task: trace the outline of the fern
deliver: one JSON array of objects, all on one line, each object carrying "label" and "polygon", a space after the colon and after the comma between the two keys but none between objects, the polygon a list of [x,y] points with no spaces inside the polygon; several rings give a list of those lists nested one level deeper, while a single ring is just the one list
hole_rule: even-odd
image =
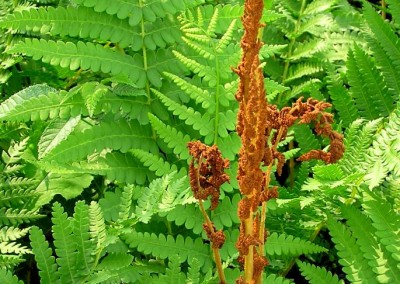
[{"label": "fern", "polygon": [[52,256],[52,251],[48,243],[45,239],[43,232],[39,228],[34,226],[31,230],[30,238],[31,242],[32,250],[35,255],[35,259],[39,270],[39,275],[41,279],[42,283],[56,283],[59,279],[59,274],[57,270],[57,265],[54,256]]},{"label": "fern", "polygon": [[[65,140],[61,142],[48,153],[43,159],[63,162],[67,162],[80,159],[91,153],[94,150],[101,150],[104,148],[109,148],[123,152],[127,151],[131,148],[140,146],[144,149],[155,151],[154,145],[152,142],[150,134],[141,132],[142,128],[133,123],[129,124],[122,121],[120,122],[118,131],[115,131],[115,127],[113,124],[104,122],[100,125],[87,130],[82,134],[71,135]],[[147,138],[145,134],[149,135]]]},{"label": "fern", "polygon": [[203,245],[202,240],[198,238],[194,240],[189,237],[184,238],[181,234],[175,237],[170,236],[160,235],[138,232],[132,232],[122,236],[124,240],[131,248],[135,248],[141,252],[165,259],[176,254],[180,255],[180,262],[181,262],[194,257],[198,259],[204,270],[211,266],[211,261],[209,253],[206,246]]},{"label": "fern", "polygon": [[372,225],[376,230],[376,234],[380,239],[380,241],[390,253],[392,257],[395,261],[399,261],[400,257],[399,245],[399,238],[398,225],[400,221],[399,217],[394,213],[390,207],[390,204],[380,202],[383,200],[373,195],[368,196],[368,193],[366,193],[365,199],[363,205],[367,214],[372,220]]},{"label": "fern", "polygon": [[390,116],[385,128],[377,135],[368,154],[368,158],[367,160],[370,166],[366,178],[369,184],[369,187],[372,188],[380,184],[390,170],[396,175],[398,175],[399,171],[398,164],[399,157],[398,157],[396,148],[398,144],[398,137],[396,133],[400,132],[399,123],[399,118],[400,114],[399,109],[399,105]]},{"label": "fern", "polygon": [[324,248],[306,241],[299,238],[295,238],[292,236],[278,235],[277,233],[273,233],[269,235],[265,247],[266,251],[268,255],[297,255],[323,252],[328,250]]},{"label": "fern", "polygon": [[362,253],[360,249],[356,244],[356,240],[354,236],[352,236],[350,231],[342,224],[331,218],[328,218],[328,222],[327,222],[330,234],[337,250],[340,258],[339,263],[343,266],[343,270],[346,274],[347,279],[352,282],[358,282],[364,280],[373,281],[374,275],[367,262],[363,257]]},{"label": "fern", "polygon": [[[352,51],[350,51],[347,63],[349,83],[351,86],[352,95],[359,110],[362,116],[369,119],[375,119],[381,116],[387,116],[393,109],[393,100],[386,87],[385,83],[371,60],[363,50],[356,45]],[[369,104],[372,100],[375,104]]]},{"label": "fern", "polygon": [[326,268],[321,267],[317,267],[313,265],[299,261],[296,262],[300,269],[302,274],[311,284],[324,283],[335,284],[344,283],[341,279],[340,282],[337,275],[331,275],[333,274],[325,269]]}]

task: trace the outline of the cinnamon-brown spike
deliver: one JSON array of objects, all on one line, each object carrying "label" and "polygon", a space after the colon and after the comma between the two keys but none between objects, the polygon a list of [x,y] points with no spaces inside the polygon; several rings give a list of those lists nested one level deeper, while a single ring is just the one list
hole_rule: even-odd
[{"label": "cinnamon-brown spike", "polygon": [[199,200],[205,200],[209,197],[211,197],[211,211],[217,207],[220,194],[220,187],[224,182],[229,181],[229,176],[223,172],[224,170],[229,167],[229,162],[227,159],[223,159],[221,154],[216,145],[211,147],[204,144],[199,141],[194,142],[189,142],[187,146],[190,154],[194,158],[189,166],[189,175],[191,188],[193,192],[194,197]]}]

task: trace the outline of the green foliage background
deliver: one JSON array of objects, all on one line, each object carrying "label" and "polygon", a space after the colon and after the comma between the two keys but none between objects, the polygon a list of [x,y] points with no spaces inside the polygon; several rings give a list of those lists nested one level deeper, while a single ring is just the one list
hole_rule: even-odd
[{"label": "green foliage background", "polygon": [[[238,106],[234,97],[239,79],[230,69],[238,64],[240,52],[242,1],[170,0],[117,0],[46,0],[14,1],[0,0],[0,47],[1,51],[0,84],[2,99],[0,106],[0,283],[218,283],[209,246],[202,230],[203,218],[190,191],[187,173],[189,157],[186,147],[188,141],[200,140],[210,145],[217,144],[223,155],[230,160],[230,183],[223,185],[220,204],[211,215],[217,229],[223,229],[228,239],[220,252],[229,284],[240,274],[235,245],[238,234],[237,204],[240,199],[236,178],[237,158],[240,142],[234,128]],[[344,133],[346,150],[343,160],[333,166],[317,162],[296,163],[295,158],[308,151],[327,147],[327,141],[317,138],[309,127],[304,125],[293,127],[279,149],[288,160],[282,177],[272,176],[272,184],[279,187],[280,197],[268,203],[266,254],[270,261],[263,283],[400,283],[400,104],[400,3],[396,0],[386,0],[383,6],[366,1],[324,0],[265,0],[262,58],[268,102],[283,107],[302,96],[331,102],[337,130]]]}]

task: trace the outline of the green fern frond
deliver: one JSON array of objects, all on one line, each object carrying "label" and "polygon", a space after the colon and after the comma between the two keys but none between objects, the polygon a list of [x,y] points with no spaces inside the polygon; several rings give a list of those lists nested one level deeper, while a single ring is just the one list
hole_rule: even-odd
[{"label": "green fern frond", "polygon": [[131,212],[132,201],[134,188],[132,185],[128,185],[123,188],[123,189],[121,197],[120,202],[118,217],[121,220],[126,220],[130,218]]},{"label": "green fern frond", "polygon": [[161,178],[152,181],[148,188],[142,190],[143,192],[137,202],[137,205],[135,209],[136,215],[139,221],[145,223],[149,222],[153,215],[172,210],[175,206],[179,204],[183,205],[195,201],[190,198],[188,182],[186,178],[187,177],[177,178],[175,173],[165,175]]},{"label": "green fern frond", "polygon": [[374,52],[374,54],[377,58],[377,65],[382,67],[382,71],[385,76],[385,78],[390,85],[390,88],[394,88],[396,94],[398,94],[400,86],[399,80],[400,70],[400,45],[399,38],[388,22],[385,22],[377,12],[372,8],[370,4],[364,1],[363,6],[363,15],[370,30],[372,39],[370,37],[369,42]]},{"label": "green fern frond", "polygon": [[302,154],[307,152],[313,149],[318,149],[320,148],[320,144],[313,134],[312,131],[309,126],[302,124],[301,125],[297,125],[293,127],[295,137],[298,142],[301,149],[300,153]]},{"label": "green fern frond", "polygon": [[3,283],[10,284],[23,284],[24,282],[18,279],[18,277],[14,275],[9,271],[7,269],[1,268],[0,269],[0,279],[2,279]]},{"label": "green fern frond", "polygon": [[303,12],[303,15],[311,15],[318,14],[322,12],[330,10],[336,3],[336,1],[334,0],[324,1],[326,0],[317,0],[308,4],[305,8]]},{"label": "green fern frond", "polygon": [[389,5],[389,10],[391,14],[393,19],[394,19],[397,24],[400,24],[400,3],[394,0],[387,0],[387,4]]},{"label": "green fern frond", "polygon": [[107,237],[105,224],[102,211],[98,203],[97,203],[93,201],[90,203],[89,210],[90,232],[91,239],[93,239],[94,240],[95,248],[93,252],[97,259],[97,261],[105,245],[106,237]]},{"label": "green fern frond", "polygon": [[176,115],[188,125],[192,125],[194,129],[199,131],[201,135],[206,136],[213,132],[212,125],[210,125],[209,120],[204,119],[201,114],[192,108],[191,107],[187,107],[176,102],[165,96],[165,95],[154,89],[152,89],[153,93],[163,102],[163,104],[167,106],[169,110],[173,112],[174,115]]},{"label": "green fern frond", "polygon": [[30,228],[19,229],[21,228],[13,227],[9,227],[5,226],[5,227],[0,228],[0,242],[10,241],[14,241],[23,237],[28,233],[29,229]]},{"label": "green fern frond", "polygon": [[268,274],[266,278],[264,278],[265,284],[293,284],[294,282],[281,276],[274,274]]},{"label": "green fern frond", "polygon": [[184,206],[180,205],[176,206],[173,210],[159,214],[163,217],[165,216],[169,222],[174,222],[178,226],[184,225],[186,229],[192,230],[194,234],[199,235],[203,230],[202,224],[204,223],[204,218],[201,213],[197,205],[195,204],[188,204]]},{"label": "green fern frond", "polygon": [[135,149],[131,151],[132,155],[142,162],[145,167],[148,167],[149,170],[154,172],[157,176],[161,177],[161,176],[172,173],[172,172],[177,171],[177,169],[176,165],[172,164],[172,165],[167,161],[163,158],[157,155],[148,152],[141,149]]},{"label": "green fern frond", "polygon": [[336,249],[338,250],[339,262],[343,267],[342,270],[346,273],[346,277],[349,281],[354,282],[370,281],[375,282],[375,276],[373,272],[369,266],[367,260],[363,258],[363,254],[359,247],[357,246],[355,237],[351,233],[346,227],[346,226],[333,219],[332,217],[328,217],[327,225],[328,225],[330,235],[332,236],[332,240],[335,244]]},{"label": "green fern frond", "polygon": [[376,194],[365,192],[363,206],[367,215],[371,218],[372,222],[372,226],[376,229],[375,235],[379,238],[380,243],[385,246],[386,250],[390,252],[391,256],[395,261],[400,262],[400,220],[399,215],[395,214],[390,205],[385,199],[379,198]]},{"label": "green fern frond", "polygon": [[285,82],[289,82],[303,77],[305,76],[309,76],[320,72],[323,70],[322,67],[317,64],[307,63],[300,63],[296,65],[295,65],[291,68],[289,76],[286,78]]},{"label": "green fern frond", "polygon": [[106,176],[108,179],[126,183],[144,184],[150,175],[148,169],[130,153],[123,154],[119,152],[110,152],[112,153],[107,153],[105,157],[101,157],[94,161],[90,162],[82,161],[78,163],[74,163],[72,167],[67,165],[63,165],[60,167],[61,171],[65,169],[69,170],[70,169],[74,172],[83,173],[81,172]]},{"label": "green fern frond", "polygon": [[400,105],[398,105],[394,112],[390,115],[389,120],[382,130],[377,134],[371,148],[369,150],[367,162],[369,164],[368,171],[366,178],[370,188],[373,188],[381,183],[389,171],[393,171],[394,175],[399,175],[400,171],[400,167],[399,163],[400,161],[398,153],[398,146],[400,142],[398,134],[400,131]]},{"label": "green fern frond", "polygon": [[7,51],[10,53],[21,53],[30,56],[35,60],[41,59],[44,63],[48,63],[52,65],[73,70],[80,68],[84,70],[90,70],[94,72],[101,72],[112,75],[122,75],[131,79],[133,83],[138,83],[140,87],[144,86],[141,78],[143,70],[141,56],[128,56],[110,48],[88,42],[79,41],[77,43],[39,39],[27,39],[14,45]]},{"label": "green fern frond", "polygon": [[15,225],[25,223],[30,223],[30,222],[38,219],[44,217],[43,215],[38,214],[36,210],[19,209],[7,208],[0,208],[0,224],[3,225],[9,226],[10,225]]},{"label": "green fern frond", "polygon": [[217,228],[223,227],[230,228],[235,224],[239,224],[240,222],[237,216],[237,205],[240,200],[240,196],[236,193],[231,199],[227,196],[220,201],[217,208],[213,211],[213,221]]},{"label": "green fern frond", "polygon": [[110,15],[116,15],[120,19],[124,19],[129,17],[129,24],[133,26],[137,25],[142,19],[148,21],[152,22],[156,21],[157,17],[165,17],[166,13],[175,14],[188,8],[193,7],[203,2],[199,0],[189,1],[180,0],[164,1],[140,1],[128,2],[121,0],[116,0],[111,4],[106,0],[93,1],[89,0],[72,0],[76,3],[88,7],[92,7],[97,12],[105,12]]},{"label": "green fern frond", "polygon": [[237,19],[233,20],[229,26],[226,31],[218,42],[215,48],[216,52],[219,53],[223,53],[230,42],[232,41],[234,30],[236,26],[236,20]]},{"label": "green fern frond", "polygon": [[34,253],[42,284],[43,283],[57,283],[60,278],[59,274],[57,270],[57,265],[54,258],[52,249],[49,247],[49,243],[47,242],[43,233],[37,226],[33,226],[30,233],[30,239],[33,253]]},{"label": "green fern frond", "polygon": [[62,282],[73,282],[79,281],[79,277],[76,272],[78,268],[76,258],[77,244],[73,240],[73,230],[72,223],[65,212],[60,203],[56,202],[53,206],[52,220],[53,224],[52,228],[54,240],[55,249],[57,256],[56,261],[59,267],[58,271]]},{"label": "green fern frond", "polygon": [[26,254],[31,253],[31,250],[26,247],[21,245],[21,244],[14,242],[0,242],[0,253],[3,254]]},{"label": "green fern frond", "polygon": [[44,157],[56,147],[64,140],[68,137],[80,121],[80,116],[70,118],[69,120],[52,120],[43,132],[38,144],[38,158],[41,159]]},{"label": "green fern frond", "polygon": [[165,124],[159,119],[155,116],[149,113],[149,119],[153,128],[163,141],[167,144],[169,148],[173,149],[174,154],[178,156],[178,158],[183,160],[187,160],[190,156],[187,149],[187,144],[190,140],[189,136],[184,134],[173,127]]},{"label": "green fern frond", "polygon": [[395,261],[389,257],[389,253],[382,248],[382,245],[373,233],[375,230],[370,219],[352,206],[343,206],[341,209],[343,215],[347,220],[347,224],[358,241],[356,241],[369,265],[376,275],[377,280],[381,283],[395,283],[400,281],[399,274],[400,276],[400,271],[397,267]]},{"label": "green fern frond", "polygon": [[210,267],[211,263],[210,254],[208,248],[203,243],[202,238],[197,238],[194,240],[189,237],[184,238],[181,234],[174,237],[169,235],[167,236],[160,234],[160,235],[138,232],[132,232],[127,234],[122,235],[123,240],[128,244],[130,248],[135,248],[141,252],[165,259],[177,254],[180,256],[180,261],[183,262],[190,258],[194,257],[198,259],[202,267]]},{"label": "green fern frond", "polygon": [[188,269],[187,278],[187,282],[193,284],[200,284],[200,268],[201,270],[200,262],[195,258],[189,260],[190,265]]},{"label": "green fern frond", "polygon": [[25,261],[25,260],[22,255],[14,255],[10,254],[12,255],[0,255],[0,268],[4,269],[5,268],[11,269],[17,266],[23,262]]},{"label": "green fern frond", "polygon": [[343,280],[339,280],[338,276],[328,271],[323,267],[318,267],[314,265],[299,261],[296,262],[300,269],[302,275],[308,280],[310,284],[318,284],[322,283],[331,284],[344,284]]},{"label": "green fern frond", "polygon": [[65,101],[66,92],[56,92],[56,90],[46,85],[33,85],[13,95],[2,103],[0,106],[0,118],[9,121],[26,121],[45,120],[49,118],[70,118],[70,116],[75,116],[81,113],[83,115],[88,114],[84,107],[83,100],[78,97]]},{"label": "green fern frond", "polygon": [[0,206],[3,207],[11,207],[15,208],[21,206],[21,204],[29,204],[29,202],[38,198],[38,193],[32,190],[32,188],[23,189],[19,189],[15,186],[11,186],[8,190],[0,191]]},{"label": "green fern frond", "polygon": [[373,120],[366,123],[363,119],[358,119],[353,122],[346,130],[345,135],[345,146],[346,150],[343,157],[339,163],[344,170],[348,173],[354,172],[355,169],[365,169],[366,165],[365,161],[366,157],[366,153],[370,147],[374,139],[375,134],[378,128],[382,126],[382,119]]},{"label": "green fern frond", "polygon": [[332,72],[328,76],[328,86],[329,94],[334,103],[334,108],[338,111],[340,120],[344,127],[346,127],[358,118],[357,113],[357,109],[353,99],[350,95],[348,91],[344,86],[343,81],[340,77],[340,75]]},{"label": "green fern frond", "polygon": [[86,275],[90,274],[92,266],[95,260],[92,254],[95,249],[97,244],[94,243],[91,238],[90,226],[89,211],[89,207],[82,201],[78,201],[75,205],[72,224],[72,232],[74,237],[73,240],[76,244],[77,252],[76,257],[77,265],[79,268],[79,274]]},{"label": "green fern frond", "polygon": [[297,256],[303,254],[310,254],[323,252],[327,251],[327,249],[303,239],[297,238],[290,235],[279,234],[275,233],[275,232],[268,236],[265,246],[266,252],[269,255],[286,255]]},{"label": "green fern frond", "polygon": [[318,38],[312,40],[303,42],[298,44],[289,58],[287,58],[288,60],[295,61],[300,59],[309,58],[313,56],[315,54],[322,51],[327,48],[327,43]]},{"label": "green fern frond", "polygon": [[215,86],[216,82],[215,72],[214,71],[211,67],[207,66],[205,66],[194,60],[188,57],[177,51],[173,51],[173,53],[178,60],[187,68],[191,71],[198,75],[199,77],[204,78],[208,83],[209,81],[209,86],[211,87]]},{"label": "green fern frond", "polygon": [[[349,83],[351,86],[351,93],[360,112],[363,116],[369,119],[375,119],[383,116],[387,116],[393,109],[395,105],[391,94],[387,88],[385,82],[377,69],[376,69],[375,64],[367,54],[359,47],[356,44],[353,49],[349,52],[348,63],[347,61]],[[375,102],[372,105],[371,102]]]},{"label": "green fern frond", "polygon": [[168,78],[172,80],[181,90],[190,95],[190,96],[196,103],[201,104],[203,108],[209,108],[213,103],[211,95],[207,90],[198,87],[192,84],[178,76],[177,75],[166,72],[164,72],[164,75]]},{"label": "green fern frond", "polygon": [[151,131],[148,127],[140,126],[137,122],[133,121],[129,123],[121,119],[117,126],[114,122],[104,122],[87,130],[82,133],[74,133],[69,135],[67,139],[61,142],[46,155],[43,159],[46,161],[59,161],[63,163],[75,160],[79,160],[87,155],[92,153],[96,150],[100,152],[105,148],[109,148],[123,152],[127,152],[129,149],[138,147],[148,150],[152,152],[156,151],[155,144],[151,136]]},{"label": "green fern frond", "polygon": [[72,37],[79,37],[83,39],[92,39],[104,41],[110,41],[118,44],[121,48],[125,48],[138,39],[140,35],[134,31],[127,21],[119,19],[116,17],[111,17],[105,13],[97,13],[90,9],[82,6],[74,7],[70,6],[65,8],[60,6],[55,8],[51,7],[25,10],[19,11],[9,15],[0,22],[0,27],[10,29],[21,33],[34,32],[39,32],[43,34],[49,34],[53,36],[59,35],[61,37],[69,36]]}]

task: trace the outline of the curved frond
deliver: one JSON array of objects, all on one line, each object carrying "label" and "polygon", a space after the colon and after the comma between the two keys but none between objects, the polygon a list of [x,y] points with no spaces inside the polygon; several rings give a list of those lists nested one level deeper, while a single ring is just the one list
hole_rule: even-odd
[{"label": "curved frond", "polygon": [[88,42],[84,42],[80,41],[76,43],[41,39],[26,39],[11,47],[8,51],[10,53],[21,53],[30,56],[35,60],[41,60],[46,63],[64,68],[69,68],[73,70],[80,68],[84,70],[90,70],[94,72],[100,72],[112,75],[122,75],[131,79],[133,83],[139,83],[141,88],[143,85],[143,70],[142,61],[139,55],[135,56],[129,56],[117,51],[99,44],[95,44]]},{"label": "curved frond", "polygon": [[322,283],[327,284],[344,284],[343,280],[339,280],[338,276],[333,274],[325,269],[324,267],[318,267],[314,265],[299,261],[296,262],[300,269],[302,275],[308,280],[310,284],[318,284]]},{"label": "curved frond", "polygon": [[327,223],[332,240],[335,244],[336,249],[338,250],[339,262],[343,267],[342,270],[346,273],[346,277],[349,281],[354,282],[370,281],[374,282],[375,278],[375,275],[364,258],[362,252],[357,245],[355,237],[351,235],[351,233],[348,228],[344,225],[335,220],[331,217],[329,217]]},{"label": "curved frond", "polygon": [[59,279],[59,275],[57,269],[57,265],[54,258],[52,249],[49,247],[49,243],[46,240],[42,230],[35,226],[31,228],[30,236],[31,244],[33,253],[34,253],[42,284],[43,283],[56,283]]},{"label": "curved frond", "polygon": [[327,251],[327,249],[318,245],[312,243],[308,241],[298,238],[296,238],[290,235],[278,234],[275,232],[268,236],[265,246],[266,253],[269,255],[286,255],[297,256],[303,254],[307,254],[318,253]]},{"label": "curved frond", "polygon": [[87,130],[82,133],[74,133],[69,135],[67,139],[61,142],[46,155],[43,159],[46,161],[58,161],[64,163],[76,160],[78,160],[95,151],[101,152],[104,148],[109,148],[123,152],[127,152],[131,148],[140,148],[148,150],[152,152],[156,151],[156,146],[152,138],[150,127],[141,126],[136,122],[132,120],[130,124],[124,120],[120,120],[118,124],[108,122],[104,122]]},{"label": "curved frond", "polygon": [[131,232],[122,236],[124,240],[131,248],[135,248],[139,251],[148,254],[165,259],[177,254],[180,256],[180,261],[183,262],[190,258],[196,257],[202,266],[210,267],[211,263],[209,249],[203,243],[202,238],[197,238],[194,240],[189,237],[184,238],[181,234],[175,237],[168,235],[167,236],[160,234],[160,235],[138,232]]},{"label": "curved frond", "polygon": [[51,7],[25,10],[17,11],[12,14],[8,15],[5,19],[0,22],[0,27],[7,28],[22,33],[31,32],[39,32],[43,34],[49,34],[53,36],[59,35],[61,37],[69,36],[72,37],[78,37],[84,39],[91,39],[116,43],[122,48],[127,47],[135,41],[141,40],[140,34],[134,31],[127,21],[119,19],[116,17],[111,17],[105,13],[98,13],[88,8],[81,6],[75,7],[69,6],[65,8],[60,6],[55,8]]},{"label": "curved frond", "polygon": [[398,262],[400,261],[400,218],[392,209],[389,203],[385,200],[372,193],[368,193],[366,192],[364,200],[363,206],[367,214],[372,220],[372,225],[376,230],[375,234],[379,239],[380,242],[384,245],[386,249],[391,255],[394,260]]}]

